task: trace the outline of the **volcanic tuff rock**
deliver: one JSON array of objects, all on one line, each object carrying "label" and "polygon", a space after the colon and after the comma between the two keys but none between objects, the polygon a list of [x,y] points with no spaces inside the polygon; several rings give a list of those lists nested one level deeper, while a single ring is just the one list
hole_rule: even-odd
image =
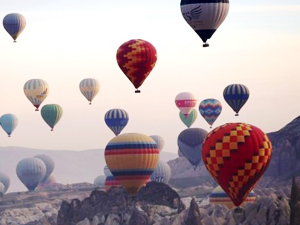
[{"label": "volcanic tuff rock", "polygon": [[295,179],[294,177],[293,180],[293,181],[291,193],[290,207],[291,207],[290,221],[290,225],[300,225],[300,188]]}]

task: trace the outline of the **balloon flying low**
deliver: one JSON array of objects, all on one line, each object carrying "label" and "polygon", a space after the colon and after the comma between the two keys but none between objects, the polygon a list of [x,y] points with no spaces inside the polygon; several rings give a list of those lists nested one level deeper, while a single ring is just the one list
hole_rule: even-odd
[{"label": "balloon flying low", "polygon": [[134,39],[124,43],[118,48],[116,58],[117,58],[117,62],[120,68],[126,76],[129,79],[136,89],[136,93],[141,92],[138,89],[143,83],[150,73],[154,67],[156,63],[157,59],[157,53],[155,47],[150,43],[144,40],[140,39]]},{"label": "balloon flying low", "polygon": [[184,18],[188,24],[189,24],[202,40],[204,42],[203,47],[208,47],[207,40],[210,39],[215,32],[225,19],[228,13],[229,9],[229,0],[181,0],[180,7],[181,5],[181,11]]},{"label": "balloon flying low", "polygon": [[10,185],[10,178],[5,174],[1,172],[0,173],[0,182],[3,183],[3,184],[5,187],[4,193],[7,191]]},{"label": "balloon flying low", "polygon": [[247,197],[257,182],[266,170],[270,162],[272,151],[271,143],[268,137],[265,133],[255,126],[243,123],[229,123],[213,129],[207,136],[203,144],[202,151],[202,157],[205,167],[217,183],[218,183],[231,199],[235,206],[239,207]]},{"label": "balloon flying low", "polygon": [[90,103],[89,104],[91,105],[94,98],[98,93],[100,89],[100,85],[98,81],[96,79],[92,78],[86,78],[81,81],[79,85],[79,88],[81,92],[84,96]]},{"label": "balloon flying low", "polygon": [[20,34],[21,34],[24,29],[26,25],[26,21],[24,16],[18,13],[11,13],[7,15],[6,15],[3,20],[3,25],[5,29],[14,40],[15,43],[16,41],[16,40]]},{"label": "balloon flying low", "polygon": [[25,95],[28,99],[34,106],[37,109],[34,111],[38,111],[39,107],[45,99],[47,96],[49,92],[49,87],[46,81],[45,81],[41,79],[33,79],[29,80],[25,83],[23,88]]}]

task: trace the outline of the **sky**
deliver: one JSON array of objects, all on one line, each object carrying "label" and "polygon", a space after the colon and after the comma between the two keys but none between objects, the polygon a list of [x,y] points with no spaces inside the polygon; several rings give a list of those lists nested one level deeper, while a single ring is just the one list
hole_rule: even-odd
[{"label": "sky", "polygon": [[[54,150],[72,150],[103,149],[114,135],[104,122],[104,113],[113,108],[122,108],[129,113],[129,121],[122,133],[138,132],[148,135],[159,135],[165,139],[164,151],[177,153],[177,136],[186,128],[179,118],[179,110],[175,104],[175,98],[178,93],[187,91],[193,93],[197,99],[196,110],[202,100],[208,98],[216,98],[223,104],[223,110],[213,127],[230,122],[245,122],[261,128],[265,132],[277,131],[295,118],[300,115],[300,107],[298,103],[300,96],[299,85],[300,77],[300,4],[298,0],[255,0],[249,1],[231,0],[228,16],[209,41],[210,48],[203,48],[201,39],[183,19],[180,9],[180,1],[168,0],[137,1],[61,0],[48,1],[44,0],[0,0],[0,18],[13,11],[25,15],[27,25],[15,44],[4,28],[0,30],[0,99],[1,103],[0,114],[11,113],[18,117],[19,123],[11,138],[0,130],[0,147],[17,146],[30,148]],[[154,68],[140,89],[141,94],[135,94],[133,86],[119,68],[116,61],[116,52],[119,46],[130,39],[143,39],[153,44],[157,51],[157,62]],[[50,86],[49,94],[42,105],[56,103],[63,107],[63,116],[52,132],[46,123],[24,95],[23,86],[26,81],[34,78],[44,79]],[[228,106],[223,97],[223,91],[226,86],[233,83],[240,83],[246,85],[250,91],[250,97],[245,106],[241,109],[239,117],[235,117],[232,109]],[[91,77],[100,81],[100,91],[90,106],[79,90],[80,80]],[[192,127],[199,127],[210,131],[209,126],[199,113],[197,120]]]}]

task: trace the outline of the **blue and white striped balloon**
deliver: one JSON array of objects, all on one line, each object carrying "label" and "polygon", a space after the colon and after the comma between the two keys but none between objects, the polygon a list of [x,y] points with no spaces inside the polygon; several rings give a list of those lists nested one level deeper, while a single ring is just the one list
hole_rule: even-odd
[{"label": "blue and white striped balloon", "polygon": [[84,96],[90,103],[89,103],[91,106],[92,101],[94,98],[98,93],[100,89],[100,85],[98,81],[96,79],[92,78],[86,78],[81,81],[79,85],[79,88],[81,92]]},{"label": "blue and white striped balloon", "polygon": [[116,136],[122,131],[127,124],[129,119],[128,115],[126,111],[122,109],[112,109],[108,111],[107,111],[105,115],[105,122],[107,125],[113,132]]},{"label": "blue and white striped balloon", "polygon": [[8,135],[9,138],[10,136],[15,129],[18,124],[18,118],[13,114],[5,114],[0,117],[0,124],[3,129]]}]

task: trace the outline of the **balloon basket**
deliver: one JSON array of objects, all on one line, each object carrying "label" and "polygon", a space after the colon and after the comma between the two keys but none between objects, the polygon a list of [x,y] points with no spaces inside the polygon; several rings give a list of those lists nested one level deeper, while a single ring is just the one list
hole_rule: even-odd
[{"label": "balloon basket", "polygon": [[209,44],[208,43],[204,43],[203,46],[204,47],[209,47]]},{"label": "balloon basket", "polygon": [[16,43],[18,41],[14,40],[13,43]]},{"label": "balloon basket", "polygon": [[135,93],[140,93],[142,91],[138,90],[135,90]]},{"label": "balloon basket", "polygon": [[36,107],[35,111],[39,111],[38,107],[37,109]]},{"label": "balloon basket", "polygon": [[239,116],[238,112],[237,114],[236,112],[235,116]]},{"label": "balloon basket", "polygon": [[51,130],[52,131],[54,131],[52,127]]},{"label": "balloon basket", "polygon": [[91,103],[90,101],[89,105],[93,104]]}]

